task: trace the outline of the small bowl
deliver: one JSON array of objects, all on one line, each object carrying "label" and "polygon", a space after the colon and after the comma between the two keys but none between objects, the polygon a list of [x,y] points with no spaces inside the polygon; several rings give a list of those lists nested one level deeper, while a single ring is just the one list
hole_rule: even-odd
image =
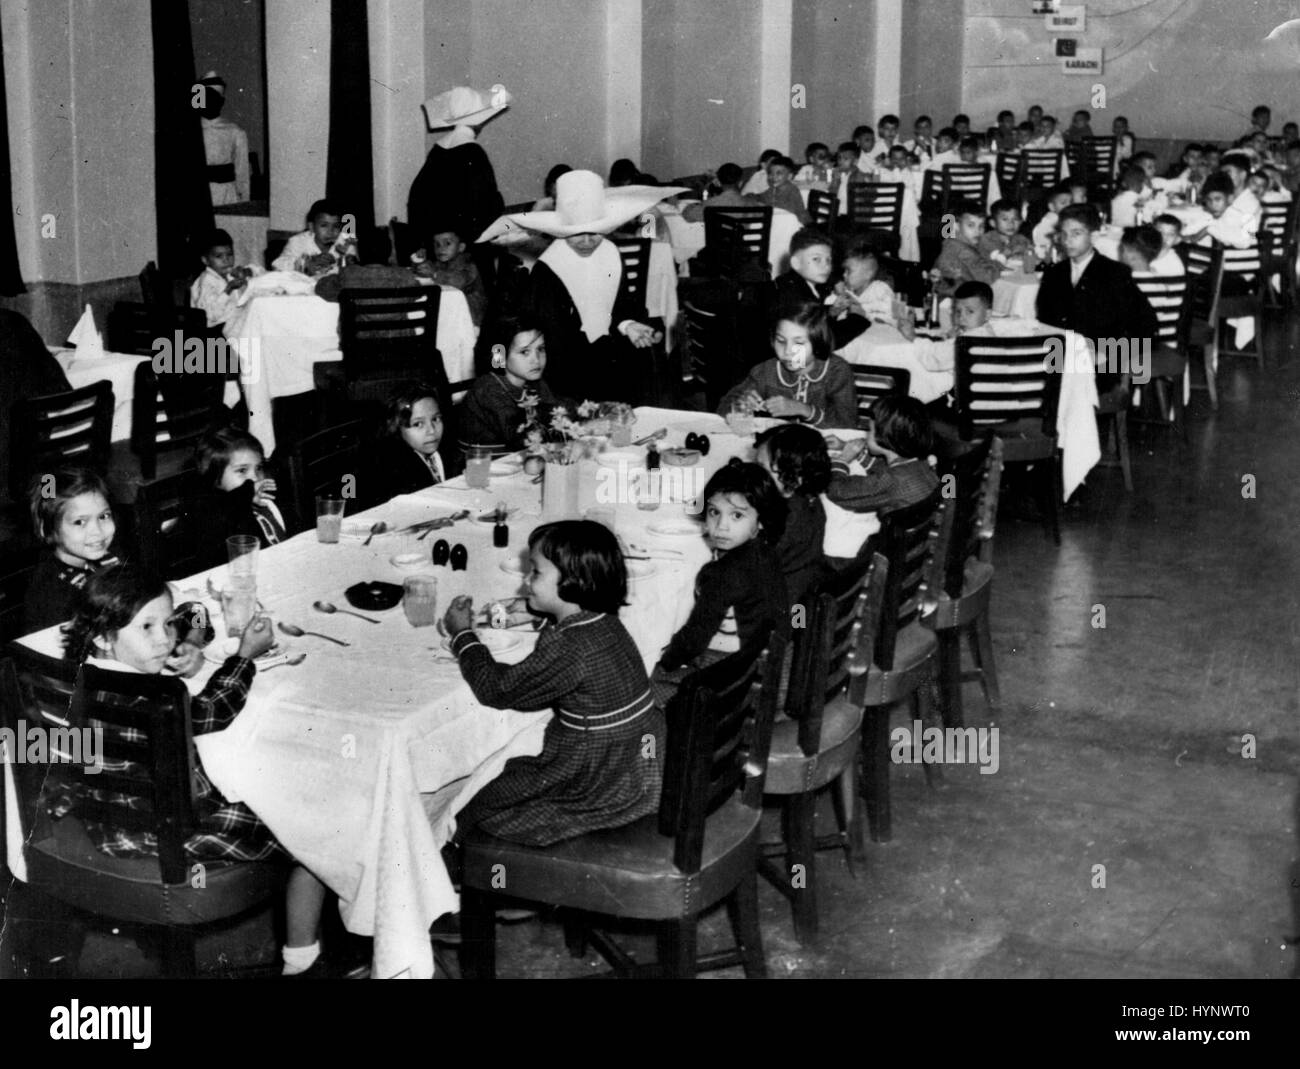
[{"label": "small bowl", "polygon": [[660,451],[661,461],[671,466],[692,466],[699,463],[702,458],[702,453],[696,449],[674,448]]},{"label": "small bowl", "polygon": [[378,581],[356,583],[345,591],[346,600],[355,608],[372,611],[384,611],[392,608],[400,602],[403,596],[403,586]]},{"label": "small bowl", "polygon": [[389,558],[389,562],[394,568],[404,571],[413,571],[431,563],[430,552],[408,552],[396,554]]}]

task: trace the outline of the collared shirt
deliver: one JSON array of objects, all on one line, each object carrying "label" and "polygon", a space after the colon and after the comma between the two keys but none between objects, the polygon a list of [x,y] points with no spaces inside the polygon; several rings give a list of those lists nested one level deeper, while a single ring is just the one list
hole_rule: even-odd
[{"label": "collared shirt", "polygon": [[1082,275],[1096,254],[1095,249],[1090,248],[1089,251],[1077,259],[1070,259],[1071,282],[1073,286],[1077,286]]}]

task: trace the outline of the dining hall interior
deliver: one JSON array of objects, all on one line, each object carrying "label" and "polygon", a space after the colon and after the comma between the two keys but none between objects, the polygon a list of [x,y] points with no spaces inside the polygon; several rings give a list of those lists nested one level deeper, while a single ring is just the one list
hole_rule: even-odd
[{"label": "dining hall interior", "polygon": [[1289,544],[1300,393],[1300,19],[1284,0],[554,0],[1,0],[3,161],[13,225],[0,227],[0,737],[5,756],[0,977],[568,978],[601,974],[662,977],[1254,979],[1300,977],[1297,569]]}]

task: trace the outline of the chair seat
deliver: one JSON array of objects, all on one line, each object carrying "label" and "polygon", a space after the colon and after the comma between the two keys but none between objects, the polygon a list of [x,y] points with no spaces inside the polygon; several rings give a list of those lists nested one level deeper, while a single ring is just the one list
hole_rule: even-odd
[{"label": "chair seat", "polygon": [[806,756],[798,745],[799,721],[785,719],[775,723],[763,793],[771,795],[799,794],[818,789],[836,779],[852,761],[858,749],[864,709],[852,703],[843,693],[825,707],[818,753]]},{"label": "chair seat", "polygon": [[945,593],[940,596],[936,611],[924,618],[922,625],[934,631],[943,631],[966,626],[974,621],[988,608],[994,571],[993,565],[972,558],[965,563],[962,592],[959,597],[953,598]]},{"label": "chair seat", "polygon": [[909,695],[924,679],[929,671],[930,662],[937,649],[937,639],[934,632],[915,622],[899,631],[896,642],[893,668],[883,672],[874,668],[868,674],[866,706],[870,707],[891,704]]},{"label": "chair seat", "polygon": [[193,927],[235,916],[278,895],[283,883],[284,867],[275,861],[247,862],[203,862],[202,886],[162,884],[157,858],[129,859],[111,857],[96,849],[80,820],[67,817],[54,822],[51,838],[27,844],[26,858],[31,886],[70,906],[125,922]]},{"label": "chair seat", "polygon": [[1172,379],[1183,377],[1187,364],[1187,358],[1186,354],[1170,346],[1153,347],[1150,374],[1152,378],[1165,378]]},{"label": "chair seat", "polygon": [[[731,893],[756,863],[760,810],[747,807],[734,795],[707,819],[699,873],[687,875],[673,863],[674,840],[658,833],[658,815],[651,815],[622,828],[596,832],[542,848],[516,844],[476,831],[465,839],[463,886],[485,892],[505,893],[511,897],[626,918],[661,920],[692,917]],[[505,873],[504,886],[496,876]]]}]

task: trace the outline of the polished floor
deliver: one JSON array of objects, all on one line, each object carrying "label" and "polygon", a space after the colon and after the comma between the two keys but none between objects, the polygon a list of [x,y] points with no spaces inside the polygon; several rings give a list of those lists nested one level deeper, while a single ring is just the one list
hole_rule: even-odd
[{"label": "polished floor", "polygon": [[[821,933],[816,946],[799,946],[784,901],[765,884],[760,890],[766,957],[776,977],[1287,977],[1300,959],[1289,937],[1300,934],[1300,852],[1297,848],[1300,667],[1295,533],[1300,516],[1300,318],[1268,325],[1265,367],[1225,357],[1219,372],[1220,409],[1211,413],[1204,392],[1193,394],[1188,444],[1166,433],[1134,431],[1134,492],[1125,493],[1118,469],[1098,469],[1088,478],[1086,499],[1067,510],[1059,550],[1037,524],[1003,515],[997,534],[993,625],[1004,707],[991,717],[975,685],[966,688],[967,724],[999,728],[999,770],[988,776],[972,765],[946,767],[941,782],[928,783],[920,766],[894,766],[894,840],[870,846],[854,877],[837,854],[820,855]],[[536,977],[595,973],[601,961],[568,957],[558,925],[539,918],[499,928],[499,974]],[[207,967],[218,973],[272,952],[269,922],[260,920],[205,945]],[[83,970],[113,975],[146,975],[151,967],[125,939],[91,939],[82,958]],[[702,944],[727,938],[725,914],[718,912],[702,927]]]}]

